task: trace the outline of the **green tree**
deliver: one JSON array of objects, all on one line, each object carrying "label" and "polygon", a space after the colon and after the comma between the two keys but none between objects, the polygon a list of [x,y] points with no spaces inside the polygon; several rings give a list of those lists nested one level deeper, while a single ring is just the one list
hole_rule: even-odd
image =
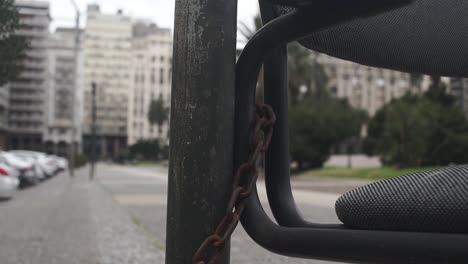
[{"label": "green tree", "polygon": [[454,106],[445,106],[435,103],[434,106],[433,112],[431,136],[427,143],[428,145],[427,152],[424,158],[423,165],[429,165],[438,166],[447,165],[451,163],[460,164],[468,163],[468,123],[465,118],[462,111],[458,108]]},{"label": "green tree", "polygon": [[368,125],[368,136],[364,142],[364,151],[368,154],[376,154],[381,156],[382,161],[386,164],[404,167],[447,165],[451,163],[464,163],[468,161],[468,123],[465,119],[461,110],[454,106],[454,98],[446,94],[442,84],[437,81],[438,77],[434,77],[431,89],[422,96],[407,95],[390,103],[377,112]]},{"label": "green tree", "polygon": [[2,0],[0,3],[0,86],[15,78],[21,70],[19,61],[23,57],[25,48],[27,47],[27,42],[24,37],[19,36],[15,34],[15,30],[19,28],[19,22],[18,13],[14,5],[14,0]]},{"label": "green tree", "polygon": [[450,107],[454,106],[455,101],[456,101],[454,97],[451,95],[447,93],[447,86],[441,81],[441,77],[439,76],[431,76],[431,83],[428,90],[424,95],[428,99],[445,107]]},{"label": "green tree", "polygon": [[[306,93],[314,93],[323,91],[327,84],[328,79],[322,65],[317,61],[317,53],[311,51],[303,47],[298,42],[293,42],[288,45],[288,81],[290,101],[291,105],[297,104]],[[305,93],[300,92],[302,87],[306,89]]]},{"label": "green tree", "polygon": [[129,147],[129,154],[132,159],[143,160],[158,160],[160,155],[161,155],[161,147],[158,140],[139,140],[138,142],[133,145]]},{"label": "green tree", "polygon": [[431,112],[431,105],[429,101],[416,96],[407,94],[403,97],[393,101],[377,112],[375,116],[368,125],[368,136],[364,142],[364,148],[368,154],[379,154],[384,164],[391,164],[400,167],[411,167],[420,166],[423,162],[423,158],[428,148],[427,143],[431,135],[430,133],[431,125],[430,118]]},{"label": "green tree", "polygon": [[440,77],[433,76],[431,79],[431,84],[424,96],[434,104],[432,118],[433,127],[430,140],[428,142],[428,149],[424,161],[424,165],[446,165],[450,163],[464,163],[468,162],[468,123],[465,118],[463,112],[456,105],[456,99],[452,95],[448,94],[446,85],[441,81]]},{"label": "green tree", "polygon": [[321,88],[314,92],[310,93],[296,104],[291,106],[289,116],[291,159],[297,162],[299,169],[321,167],[325,161],[329,158],[332,147],[348,139],[359,136],[362,125],[366,118],[365,112],[354,109],[344,100],[333,97],[328,94],[325,89]]},{"label": "green tree", "polygon": [[159,132],[161,135],[162,131],[162,125],[168,120],[169,112],[169,108],[166,107],[163,99],[161,95],[158,99],[152,101],[150,105],[150,108],[148,114],[148,120],[151,125],[155,125],[156,123],[158,126]]}]

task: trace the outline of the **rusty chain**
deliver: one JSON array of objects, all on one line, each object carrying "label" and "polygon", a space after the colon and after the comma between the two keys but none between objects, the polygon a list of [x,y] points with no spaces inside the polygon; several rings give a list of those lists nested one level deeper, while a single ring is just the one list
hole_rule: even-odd
[{"label": "rusty chain", "polygon": [[257,165],[264,152],[268,149],[272,136],[273,130],[273,126],[276,120],[275,115],[270,105],[265,104],[256,104],[256,118],[252,136],[251,151],[249,158],[245,163],[241,164],[234,175],[233,180],[232,192],[229,201],[225,215],[212,235],[208,236],[193,256],[192,261],[193,264],[213,264],[217,263],[226,242],[231,236],[238,224],[241,216],[246,206],[246,200],[252,192],[258,177]]}]

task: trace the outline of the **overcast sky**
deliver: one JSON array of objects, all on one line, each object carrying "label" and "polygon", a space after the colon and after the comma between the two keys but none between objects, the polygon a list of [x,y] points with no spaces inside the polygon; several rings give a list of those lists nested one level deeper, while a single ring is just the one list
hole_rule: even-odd
[{"label": "overcast sky", "polygon": [[[173,30],[174,12],[174,6],[175,0],[76,0],[82,12],[85,12],[87,3],[97,3],[100,5],[103,12],[115,13],[117,9],[122,9],[127,14],[135,18],[139,18],[150,19],[162,27],[169,27]],[[74,19],[75,13],[70,0],[49,0],[51,8],[51,13],[53,20],[52,27],[54,28],[58,26],[72,26],[74,23]],[[258,1],[252,0],[238,0],[238,20],[252,25],[253,16],[258,12]]]}]

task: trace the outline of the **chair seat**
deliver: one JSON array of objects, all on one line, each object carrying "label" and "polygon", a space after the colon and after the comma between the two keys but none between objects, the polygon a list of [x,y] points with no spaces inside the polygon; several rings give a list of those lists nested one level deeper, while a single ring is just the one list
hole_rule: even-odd
[{"label": "chair seat", "polygon": [[[439,76],[468,77],[468,1],[464,0],[438,1],[422,0],[413,0],[409,4],[366,17],[357,17],[346,22],[331,25],[311,34],[299,42],[307,48],[333,56],[366,65],[408,72],[422,73]],[[342,4],[326,8],[318,6],[315,11],[311,9],[310,17],[316,17],[322,14],[326,15],[341,8],[346,12]],[[293,1],[283,0],[275,0],[275,2],[298,6],[304,2],[319,2],[300,0]],[[284,14],[294,12],[296,8],[278,6],[280,13]],[[357,0],[356,5],[361,4]]]},{"label": "chair seat", "polygon": [[335,209],[338,216],[345,226],[355,229],[409,231],[455,233],[468,233],[468,165],[460,165],[451,167],[410,174],[370,184],[344,194],[337,200]]}]

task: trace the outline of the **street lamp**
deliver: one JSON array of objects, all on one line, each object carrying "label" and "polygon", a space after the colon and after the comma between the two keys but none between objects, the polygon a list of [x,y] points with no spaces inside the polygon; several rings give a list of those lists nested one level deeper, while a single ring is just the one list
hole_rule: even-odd
[{"label": "street lamp", "polygon": [[74,73],[74,85],[72,93],[72,102],[71,106],[72,122],[72,137],[70,151],[70,174],[73,178],[74,174],[76,149],[75,141],[77,132],[76,133],[77,128],[76,119],[76,93],[78,89],[78,68],[79,64],[78,57],[80,41],[80,30],[79,26],[80,20],[80,13],[79,8],[75,0],[70,0],[76,12],[75,31],[74,55],[74,62],[75,66]]}]

